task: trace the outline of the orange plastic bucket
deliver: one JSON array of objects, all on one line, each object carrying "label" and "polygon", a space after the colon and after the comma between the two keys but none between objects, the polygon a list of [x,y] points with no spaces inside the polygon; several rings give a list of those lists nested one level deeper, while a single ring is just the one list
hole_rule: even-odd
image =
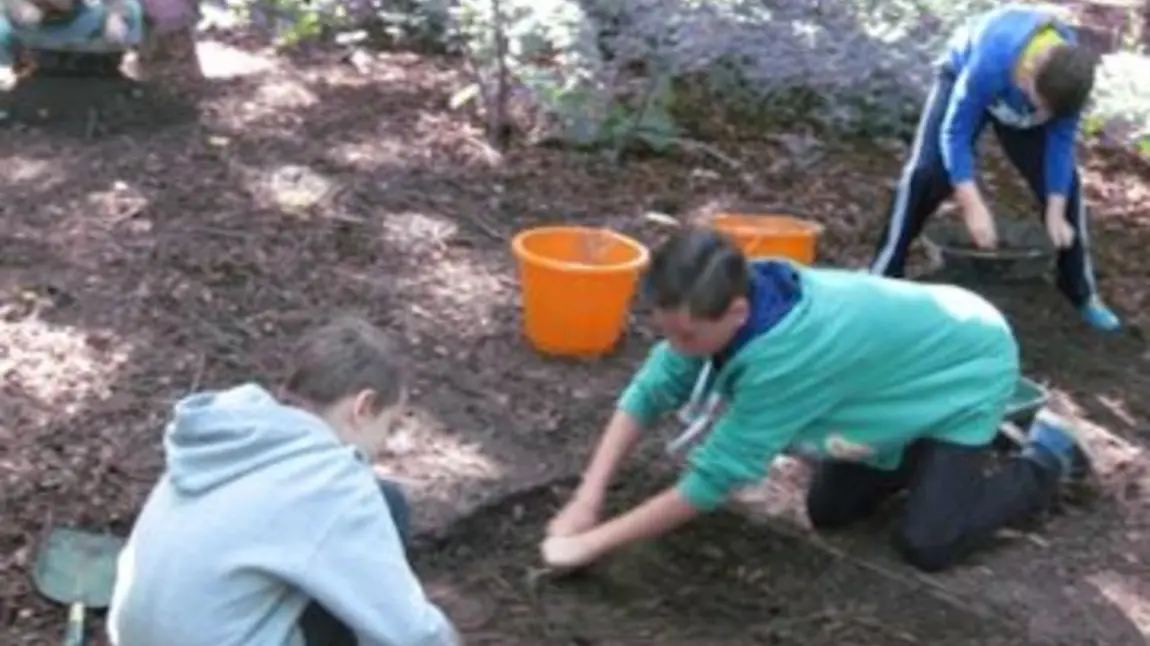
[{"label": "orange plastic bucket", "polygon": [[749,259],[768,257],[784,257],[805,265],[811,265],[816,258],[818,238],[824,230],[822,225],[790,215],[773,214],[769,215],[725,214],[716,217],[712,222],[712,226],[733,238]]},{"label": "orange plastic bucket", "polygon": [[518,262],[522,293],[524,334],[535,349],[546,354],[579,357],[597,356],[611,352],[626,328],[631,301],[636,291],[639,277],[649,260],[649,251],[644,245],[628,237],[609,230],[574,226],[552,226],[530,229],[517,234],[512,242],[512,250]]}]

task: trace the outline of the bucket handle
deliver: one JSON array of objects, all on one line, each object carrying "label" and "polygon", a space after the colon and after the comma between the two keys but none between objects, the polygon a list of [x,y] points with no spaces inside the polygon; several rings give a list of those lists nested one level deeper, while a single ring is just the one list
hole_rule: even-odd
[{"label": "bucket handle", "polygon": [[586,232],[580,237],[582,256],[588,264],[599,264],[602,259],[613,242],[613,238],[610,230],[606,228],[598,228]]},{"label": "bucket handle", "polygon": [[[684,223],[677,218],[666,213],[655,211],[649,211],[644,214],[644,219],[654,224],[669,228],[684,228]],[[772,205],[761,209],[755,209],[767,214],[787,216],[807,221],[797,210],[790,207],[779,205]]]},{"label": "bucket handle", "polygon": [[791,207],[783,205],[769,205],[762,208],[756,209],[757,212],[766,215],[779,215],[792,217],[805,221],[809,219],[803,216],[795,209]]}]

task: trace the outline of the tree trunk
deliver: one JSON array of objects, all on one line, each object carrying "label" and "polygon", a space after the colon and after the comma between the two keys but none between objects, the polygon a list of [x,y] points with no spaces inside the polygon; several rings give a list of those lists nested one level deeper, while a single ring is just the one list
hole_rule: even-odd
[{"label": "tree trunk", "polygon": [[166,33],[158,33],[150,35],[139,51],[140,68],[144,75],[150,78],[163,77],[165,81],[182,80],[196,81],[203,78],[196,50],[195,33],[195,24],[184,28]]}]

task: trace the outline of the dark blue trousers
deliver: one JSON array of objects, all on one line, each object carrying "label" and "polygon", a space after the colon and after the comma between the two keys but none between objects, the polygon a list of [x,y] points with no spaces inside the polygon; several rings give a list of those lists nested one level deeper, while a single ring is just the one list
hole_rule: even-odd
[{"label": "dark blue trousers", "polygon": [[932,440],[921,440],[907,450],[902,466],[893,471],[879,470],[860,463],[829,461],[818,464],[807,498],[807,511],[813,526],[820,531],[845,527],[872,515],[892,496],[904,489],[908,494],[906,506],[894,532],[893,541],[896,550],[912,565],[925,571],[938,571],[951,567],[988,542],[998,530],[1025,521],[1049,506],[1057,492],[1059,480],[1057,468],[1027,457],[1014,457],[989,476],[985,473],[990,447],[973,447]]},{"label": "dark blue trousers", "polygon": [[[903,277],[909,245],[919,236],[927,220],[954,191],[942,159],[940,132],[956,78],[949,70],[940,70],[920,119],[910,156],[905,165],[893,197],[888,218],[871,267],[872,273],[894,277]],[[1073,246],[1059,252],[1057,260],[1057,286],[1077,308],[1083,305],[1098,292],[1089,250],[1088,214],[1082,197],[1080,177],[1076,170],[1065,216],[1076,232]],[[1047,136],[1045,128],[1018,129],[1003,125],[988,114],[974,134],[976,140],[989,121],[1007,157],[1025,179],[1041,206],[1040,218],[1045,212],[1044,156]]]},{"label": "dark blue trousers", "polygon": [[[300,620],[300,627],[303,633],[306,646],[358,646],[358,641],[354,633],[320,604],[313,602],[305,610]],[[401,489],[394,483],[380,480],[379,485],[401,538],[406,546],[410,538],[410,508],[406,498]]]}]

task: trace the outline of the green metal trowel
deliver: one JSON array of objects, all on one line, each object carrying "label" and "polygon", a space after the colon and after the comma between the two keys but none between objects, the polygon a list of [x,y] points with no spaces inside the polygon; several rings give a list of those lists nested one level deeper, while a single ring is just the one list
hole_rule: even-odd
[{"label": "green metal trowel", "polygon": [[40,593],[52,600],[69,606],[68,622],[63,646],[83,646],[86,642],[85,628],[86,610],[90,608],[106,608],[110,603],[115,580],[117,559],[124,542],[121,538],[107,534],[98,534],[59,527],[52,530],[39,552],[33,571],[33,580]]}]

